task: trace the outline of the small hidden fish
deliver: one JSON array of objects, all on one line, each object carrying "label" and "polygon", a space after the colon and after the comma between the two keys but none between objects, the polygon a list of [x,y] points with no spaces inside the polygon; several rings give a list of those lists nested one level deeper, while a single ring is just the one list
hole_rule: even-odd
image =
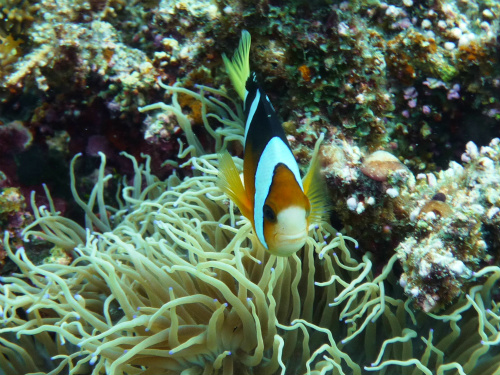
[{"label": "small hidden fish", "polygon": [[231,157],[227,151],[220,155],[218,186],[238,207],[243,215],[251,221],[254,230],[260,242],[271,254],[279,256],[290,256],[302,248],[306,241],[310,224],[322,221],[326,211],[325,189],[318,172],[319,163],[317,157],[313,159],[305,178],[301,179],[298,166],[276,112],[267,96],[258,84],[255,73],[251,73],[249,65],[251,38],[249,32],[244,30],[238,47],[231,61],[223,54],[225,66],[235,89],[244,102],[245,128],[243,182]]}]

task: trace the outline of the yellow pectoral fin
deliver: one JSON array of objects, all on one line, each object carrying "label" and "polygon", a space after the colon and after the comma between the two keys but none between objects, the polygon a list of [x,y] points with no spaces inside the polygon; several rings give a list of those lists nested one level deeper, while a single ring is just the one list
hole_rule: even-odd
[{"label": "yellow pectoral fin", "polygon": [[319,147],[325,135],[321,134],[321,135],[316,143],[309,169],[303,180],[303,186],[305,195],[308,197],[311,207],[311,212],[309,218],[309,223],[318,223],[322,221],[326,221],[330,210],[331,210],[331,205],[329,202],[328,194],[326,186],[320,172],[320,164]]},{"label": "yellow pectoral fin", "polygon": [[252,221],[252,208],[239,174],[235,164],[230,155],[226,150],[225,152],[219,154],[219,172],[217,181],[217,185],[238,207],[243,215]]}]

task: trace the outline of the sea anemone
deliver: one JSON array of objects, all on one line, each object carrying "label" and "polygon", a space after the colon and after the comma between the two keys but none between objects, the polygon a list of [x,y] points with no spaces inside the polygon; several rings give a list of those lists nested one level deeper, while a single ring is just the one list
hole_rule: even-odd
[{"label": "sea anemone", "polygon": [[[193,156],[180,167],[190,166],[195,176],[182,179],[175,175],[162,182],[150,173],[148,156],[143,166],[126,154],[133,164],[135,173],[131,185],[123,187],[116,208],[104,203],[105,157],[102,153],[97,183],[85,203],[75,190],[74,157],[71,167],[73,196],[85,213],[85,227],[59,215],[48,196],[49,207],[36,207],[32,198],[36,221],[25,230],[26,239],[40,237],[72,253],[74,259],[69,265],[33,262],[23,247],[11,248],[7,232],[2,240],[9,257],[19,267],[19,272],[0,279],[0,374],[225,374],[343,374],[386,373],[389,366],[399,366],[402,374],[418,373],[416,367],[425,374],[498,374],[500,331],[500,304],[490,295],[500,274],[500,267],[487,267],[474,275],[478,282],[467,295],[440,315],[412,311],[393,273],[396,256],[392,256],[382,270],[373,271],[370,253],[361,256],[346,244],[355,241],[338,233],[329,225],[313,226],[304,248],[288,258],[279,258],[268,254],[259,243],[248,220],[240,216],[236,208],[216,187],[218,159],[216,154]],[[220,105],[219,117],[230,119],[225,109]],[[236,165],[241,167],[242,161],[235,157]],[[198,152],[193,139],[192,152]]]}]

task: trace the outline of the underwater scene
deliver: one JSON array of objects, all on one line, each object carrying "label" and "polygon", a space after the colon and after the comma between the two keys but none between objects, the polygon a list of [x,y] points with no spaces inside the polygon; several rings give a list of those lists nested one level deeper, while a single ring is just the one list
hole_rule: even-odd
[{"label": "underwater scene", "polygon": [[31,0],[0,0],[0,375],[304,375],[500,375],[500,0],[491,0]]}]

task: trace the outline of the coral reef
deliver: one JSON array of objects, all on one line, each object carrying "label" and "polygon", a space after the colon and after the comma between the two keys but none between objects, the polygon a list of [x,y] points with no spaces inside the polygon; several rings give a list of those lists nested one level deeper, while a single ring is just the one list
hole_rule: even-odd
[{"label": "coral reef", "polygon": [[4,74],[10,70],[11,66],[18,58],[20,54],[20,45],[24,42],[19,39],[16,40],[10,35],[3,37],[0,34],[0,65],[2,69],[2,74]]},{"label": "coral reef", "polygon": [[[8,233],[13,244],[20,247],[23,243],[23,238],[22,233],[26,226],[32,222],[32,216],[26,208],[24,197],[18,189],[14,188],[0,188],[0,228],[4,233]],[[2,269],[6,258],[6,253],[2,243],[0,245],[0,270]]]},{"label": "coral reef", "polygon": [[[499,5],[495,2],[477,4],[452,1],[413,6],[413,1],[399,2],[360,1],[331,4],[297,1],[285,5],[278,2],[214,1],[147,1],[125,6],[122,0],[103,1],[67,0],[57,2],[9,0],[3,11],[9,20],[3,27],[1,50],[7,67],[0,75],[4,89],[0,91],[1,122],[20,121],[34,134],[34,145],[50,153],[56,132],[66,132],[69,138],[64,154],[68,164],[70,155],[80,152],[95,154],[96,147],[108,153],[109,164],[121,174],[130,173],[118,161],[118,153],[125,150],[138,158],[142,151],[153,155],[153,171],[160,176],[168,174],[155,160],[175,160],[182,133],[172,120],[157,121],[137,114],[138,106],[166,99],[155,83],[158,76],[169,85],[177,83],[190,88],[196,83],[218,88],[225,83],[219,54],[233,49],[242,28],[247,28],[254,36],[253,67],[264,83],[266,91],[285,121],[291,142],[302,163],[306,163],[317,133],[321,130],[373,151],[390,148],[415,173],[432,171],[444,167],[469,140],[483,145],[493,138],[500,110],[498,93],[499,77],[497,44]],[[202,124],[197,102],[179,99],[182,110],[192,112],[191,121]],[[470,125],[478,117],[481,128],[479,132],[469,131]],[[44,181],[54,190],[54,181]],[[210,137],[202,137],[201,142],[210,142]]]},{"label": "coral reef", "polygon": [[9,33],[16,35],[22,34],[32,24],[35,19],[36,14],[40,9],[40,7],[37,0],[4,0],[0,6],[0,13],[2,16],[0,19],[0,29],[2,32]]},{"label": "coral reef", "polygon": [[[436,174],[431,173],[414,176],[396,157],[385,151],[378,151],[365,157],[359,148],[337,140],[323,147],[324,163],[323,171],[332,194],[335,212],[339,213],[347,234],[357,237],[362,249],[374,252],[383,260],[395,250],[403,268],[400,283],[419,306],[426,311],[449,304],[471,284],[473,272],[488,264],[497,264],[499,260],[500,216],[500,194],[499,190],[500,160],[499,138],[495,138],[490,143],[479,150],[473,142],[467,143],[467,151],[462,156],[464,166],[452,161],[449,168]],[[380,233],[379,237],[373,239],[373,233]]]},{"label": "coral reef", "polygon": [[440,173],[435,180],[426,176],[417,176],[418,180],[423,182],[417,184],[418,195],[417,206],[409,216],[416,224],[412,235],[399,244],[396,251],[403,265],[403,272],[400,282],[407,292],[426,311],[448,303],[463,291],[463,285],[471,279],[474,271],[486,264],[499,264],[500,214],[499,175],[500,169],[500,141],[497,137],[487,146],[481,147],[480,152],[473,142],[467,143],[467,152],[461,157],[467,163],[462,167],[456,163],[451,163],[450,168]]}]

